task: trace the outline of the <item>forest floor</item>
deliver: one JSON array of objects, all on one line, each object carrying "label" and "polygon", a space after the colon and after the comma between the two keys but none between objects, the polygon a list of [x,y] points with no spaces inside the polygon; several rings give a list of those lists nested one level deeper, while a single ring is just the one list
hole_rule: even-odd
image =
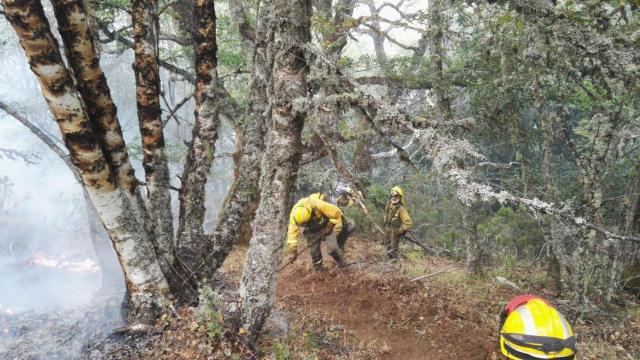
[{"label": "forest floor", "polygon": [[[577,335],[578,359],[611,360],[640,359],[640,306],[636,300],[626,297],[622,306],[592,312],[578,319],[566,301],[545,290],[544,271],[529,264],[493,266],[480,276],[469,276],[458,263],[438,257],[425,256],[419,251],[406,246],[402,248],[402,259],[394,264],[387,260],[381,245],[355,237],[347,243],[348,268],[337,268],[329,257],[325,257],[325,272],[312,271],[307,251],[280,273],[274,308],[257,349],[250,350],[223,326],[227,313],[212,309],[202,312],[202,308],[184,308],[172,315],[164,316],[152,331],[108,334],[101,330],[100,309],[93,308],[90,316],[80,314],[81,309],[66,314],[0,317],[0,350],[0,359],[66,359],[80,357],[84,359],[242,359],[251,358],[280,360],[293,359],[387,359],[391,360],[432,359],[501,359],[497,345],[497,330],[500,310],[509,299],[523,293],[533,293],[546,297],[568,317]],[[247,248],[236,248],[223,265],[220,291],[215,302],[220,309],[237,305],[235,296]],[[411,280],[424,275],[430,276],[415,281]],[[103,319],[118,319],[111,314]],[[496,281],[500,276],[510,281]]]},{"label": "forest floor", "polygon": [[[326,271],[316,272],[311,269],[308,253],[302,254],[297,262],[285,268],[279,276],[275,307],[259,346],[260,358],[281,360],[288,359],[433,359],[501,359],[497,345],[497,330],[500,310],[509,299],[523,293],[535,293],[548,298],[566,314],[578,335],[579,359],[640,359],[640,305],[628,300],[627,306],[576,320],[566,301],[555,297],[544,289],[542,281],[530,281],[539,276],[534,268],[522,264],[520,268],[500,268],[476,278],[467,275],[460,265],[442,258],[423,256],[419,251],[407,248],[403,249],[403,259],[395,264],[387,261],[382,246],[353,237],[347,245],[347,259],[351,266],[340,270],[329,257],[325,256]],[[153,350],[145,352],[145,358],[218,358],[221,349],[220,345],[202,346],[205,337],[185,334],[197,327],[196,326],[174,325],[173,334],[162,335]],[[232,282],[239,280],[246,249],[236,249],[222,268]],[[493,281],[498,276],[508,277],[520,290]],[[433,275],[417,281],[410,280],[429,274]],[[228,356],[234,350],[228,346],[225,350]]]}]

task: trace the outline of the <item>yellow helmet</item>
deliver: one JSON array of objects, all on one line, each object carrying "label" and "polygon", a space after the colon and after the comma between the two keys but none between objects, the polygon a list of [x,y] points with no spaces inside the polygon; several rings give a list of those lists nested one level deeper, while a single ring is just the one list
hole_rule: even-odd
[{"label": "yellow helmet", "polygon": [[567,360],[574,359],[576,353],[574,332],[565,318],[557,310],[542,299],[534,296],[522,296],[523,300],[514,307],[509,304],[503,313],[504,319],[500,331],[500,346],[502,354],[508,358],[517,360],[534,359],[557,359]]},{"label": "yellow helmet", "polygon": [[320,200],[324,201],[326,199],[326,195],[322,193],[318,192],[316,193],[312,193],[314,194],[309,195],[309,198]]},{"label": "yellow helmet", "polygon": [[293,208],[292,213],[293,218],[296,223],[296,224],[301,225],[306,223],[310,220],[311,216],[311,212],[310,210],[303,206],[297,206]]},{"label": "yellow helmet", "polygon": [[391,194],[394,195],[394,193],[399,195],[401,197],[405,196],[404,195],[404,193],[402,189],[398,186],[394,186],[391,190]]}]

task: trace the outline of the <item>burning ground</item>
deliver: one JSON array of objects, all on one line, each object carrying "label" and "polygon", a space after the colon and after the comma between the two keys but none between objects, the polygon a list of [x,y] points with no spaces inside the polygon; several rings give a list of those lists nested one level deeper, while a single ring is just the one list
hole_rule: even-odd
[{"label": "burning ground", "polygon": [[0,264],[0,277],[3,281],[0,285],[0,359],[68,359],[79,358],[92,341],[108,336],[115,328],[123,326],[120,314],[120,305],[123,295],[122,290],[102,287],[102,274],[94,261],[88,258],[67,256],[56,256],[37,253],[31,256],[22,258],[16,256],[4,257]]}]

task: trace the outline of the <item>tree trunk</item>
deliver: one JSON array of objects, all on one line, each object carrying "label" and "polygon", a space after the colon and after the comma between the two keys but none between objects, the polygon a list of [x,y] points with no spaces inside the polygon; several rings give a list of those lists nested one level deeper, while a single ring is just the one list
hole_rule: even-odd
[{"label": "tree trunk", "polygon": [[99,64],[99,59],[93,45],[93,40],[86,15],[81,0],[53,0],[52,4],[58,25],[58,30],[63,41],[68,61],[77,84],[77,89],[84,104],[88,118],[94,128],[100,142],[109,165],[115,177],[117,185],[130,194],[135,194],[137,189],[137,183],[132,166],[129,159],[121,129],[118,120],[116,107],[112,100],[106,78]]},{"label": "tree trunk", "polygon": [[256,35],[255,29],[251,27],[249,20],[246,14],[243,2],[240,0],[236,1],[229,1],[228,4],[231,17],[234,23],[238,26],[238,30],[240,35],[243,52],[247,59],[254,58],[255,43]]},{"label": "tree trunk", "polygon": [[470,273],[475,274],[479,273],[481,266],[481,250],[479,244],[477,232],[477,217],[475,213],[479,207],[475,204],[467,205],[462,204],[462,219],[466,234],[465,238],[466,254],[466,268]]},{"label": "tree trunk", "polygon": [[[450,122],[454,117],[451,100],[447,88],[446,80],[444,74],[444,62],[446,55],[446,51],[444,45],[444,31],[448,28],[448,24],[444,16],[444,4],[442,0],[433,0],[430,4],[429,11],[430,25],[428,34],[431,45],[431,49],[433,81],[433,87],[436,103],[436,107],[445,122]],[[477,233],[477,219],[476,212],[478,208],[478,204],[473,200],[469,203],[459,200],[463,225],[465,230],[466,266],[468,271],[474,274],[480,272],[481,260],[481,250],[479,244]]]},{"label": "tree trunk", "polygon": [[[110,241],[104,235],[104,227],[87,191],[83,187],[83,197],[85,204],[90,237],[96,257],[101,270],[102,285],[99,292],[105,295],[110,295],[115,291],[120,291],[123,280],[122,271],[117,261],[113,256],[114,249]],[[70,169],[75,173],[75,168]]]},{"label": "tree trunk", "polygon": [[[563,289],[563,281],[567,273],[565,269],[568,265],[566,261],[566,254],[565,247],[563,242],[564,238],[558,234],[554,234],[552,223],[557,220],[547,216],[540,221],[540,230],[548,246],[547,256],[549,261],[548,266],[547,277],[560,295]],[[551,146],[553,138],[552,125],[552,117],[544,113],[544,104],[539,104],[539,117],[540,117],[542,137],[541,142],[541,150],[542,154],[541,171],[542,179],[544,183],[545,195],[544,199],[548,201],[553,201],[556,196],[555,182],[551,170]]]},{"label": "tree trunk", "polygon": [[190,149],[185,164],[179,196],[180,204],[178,239],[179,255],[189,268],[197,268],[210,248],[204,235],[203,225],[205,212],[205,187],[214,157],[215,143],[218,137],[218,107],[216,95],[217,79],[217,67],[216,23],[215,4],[213,0],[195,0],[194,5],[194,37],[196,80],[195,101],[195,121]]},{"label": "tree trunk", "polygon": [[434,80],[433,83],[433,89],[436,97],[437,107],[440,111],[443,118],[447,121],[453,118],[451,103],[445,82],[444,73],[444,60],[446,56],[446,52],[444,46],[444,32],[448,25],[443,15],[444,9],[443,0],[432,0],[429,9],[430,26],[429,27],[429,36],[431,40],[432,54],[431,52],[432,62],[432,68]]},{"label": "tree trunk", "polygon": [[[174,261],[173,224],[173,218],[171,210],[170,179],[167,161],[164,150],[164,141],[160,102],[160,82],[158,62],[158,7],[157,0],[133,0],[132,14],[135,62],[133,66],[136,82],[136,99],[138,119],[142,142],[143,162],[149,202],[149,212],[157,245],[159,252],[160,264],[170,283],[174,283],[171,269]],[[172,286],[176,292],[180,288]]]},{"label": "tree trunk", "polygon": [[267,44],[267,57],[273,65],[271,70],[272,78],[269,84],[268,95],[271,106],[271,118],[269,119],[265,154],[262,159],[260,180],[261,190],[260,202],[253,225],[253,233],[239,289],[239,294],[241,301],[241,326],[248,331],[248,339],[250,343],[255,343],[273,304],[275,294],[277,270],[281,262],[282,247],[289,211],[292,204],[291,194],[295,185],[300,157],[301,135],[304,120],[302,114],[293,111],[293,100],[306,96],[306,75],[308,68],[305,58],[304,46],[310,39],[310,30],[311,4],[310,0],[272,0],[261,3],[271,16],[262,19],[267,22],[265,28],[268,32],[264,38]]},{"label": "tree trunk", "polygon": [[[222,265],[233,245],[240,242],[248,242],[252,235],[251,226],[259,201],[260,162],[264,146],[264,135],[269,106],[267,98],[267,89],[271,76],[271,68],[270,61],[267,56],[267,43],[263,40],[267,31],[265,21],[260,21],[258,34],[249,27],[244,10],[239,4],[230,4],[234,19],[240,23],[240,30],[243,37],[243,47],[248,57],[252,57],[252,73],[251,94],[246,112],[241,125],[243,130],[240,153],[241,159],[236,169],[236,177],[223,206],[217,226],[212,235],[213,250],[207,260],[208,272],[213,273]],[[261,6],[258,17],[262,19],[268,16],[265,10],[265,6]],[[253,42],[256,36],[260,37],[257,41]]]},{"label": "tree trunk", "polygon": [[109,152],[102,148],[99,135],[94,130],[94,126],[90,123],[84,110],[82,102],[76,92],[73,79],[64,65],[57,43],[51,32],[41,4],[34,0],[21,1],[3,0],[6,16],[14,29],[27,56],[31,68],[38,80],[50,110],[59,127],[70,156],[105,227],[112,241],[125,275],[129,299],[124,308],[126,320],[151,323],[168,304],[168,285],[156,259],[150,236],[131,207],[127,197],[122,189],[116,185],[106,157],[103,152]]},{"label": "tree trunk", "polygon": [[371,152],[374,135],[370,129],[366,119],[360,117],[357,127],[356,136],[356,144],[354,152],[354,167],[356,171],[356,174],[361,173],[368,175],[370,175],[374,164],[374,160],[372,152]]},{"label": "tree trunk", "polygon": [[[52,4],[71,71],[75,78],[76,86],[85,108],[88,119],[97,135],[111,173],[115,176],[116,186],[122,189],[125,196],[126,206],[132,211],[132,215],[150,236],[154,232],[147,210],[138,187],[138,182],[129,158],[121,128],[117,116],[117,110],[110,93],[106,78],[100,66],[94,40],[82,0],[53,0]],[[152,242],[157,257],[160,252],[153,236],[147,238]]]},{"label": "tree trunk", "polygon": [[[637,246],[629,242],[616,240],[612,249],[612,257],[609,283],[606,290],[605,297],[606,302],[610,302],[612,298],[620,288],[620,281],[625,267],[634,261],[633,257],[637,250]],[[627,192],[627,199],[622,203],[627,203],[623,226],[621,233],[627,236],[637,234],[640,229],[640,166],[636,166],[635,174]]]}]

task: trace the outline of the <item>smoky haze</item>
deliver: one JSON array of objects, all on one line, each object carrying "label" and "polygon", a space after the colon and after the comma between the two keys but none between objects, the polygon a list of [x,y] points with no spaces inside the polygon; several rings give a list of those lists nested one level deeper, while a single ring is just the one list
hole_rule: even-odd
[{"label": "smoky haze", "polygon": [[[82,188],[64,162],[14,118],[0,110],[0,358],[3,358],[2,331],[3,317],[24,313],[50,314],[61,311],[95,308],[121,300],[124,289],[124,281],[114,252],[104,230],[100,229],[97,239],[98,248],[107,249],[105,256],[111,270],[100,268],[91,234]],[[0,100],[18,111],[52,138],[64,149],[57,126],[51,117],[39,87],[13,31],[7,22],[0,19]],[[140,141],[135,100],[135,80],[131,66],[133,59],[132,50],[105,52],[101,55],[101,65],[106,74],[137,177],[143,180],[144,174],[140,161]],[[175,113],[183,122],[170,121],[165,130],[172,185],[180,187],[177,175],[181,174],[186,150],[185,142],[190,141],[193,112],[193,99]],[[233,178],[233,160],[229,156],[216,158],[207,187],[205,228],[208,232],[215,226],[218,212]],[[162,76],[163,88],[168,104],[163,102],[164,107],[169,108],[194,90],[189,84],[163,72]],[[235,151],[235,138],[229,125],[224,123],[215,149],[219,154]],[[19,152],[27,157],[5,156],[3,148]],[[174,215],[177,213],[177,193],[173,192]],[[120,316],[116,312],[104,312],[104,317]],[[48,11],[49,19],[55,29],[55,22]],[[108,324],[121,324],[112,321]]]},{"label": "smoky haze", "polygon": [[[18,158],[0,157],[0,177],[4,179],[0,212],[0,304],[4,310],[45,312],[55,309],[75,308],[87,303],[101,287],[102,275],[97,263],[89,232],[88,221],[81,188],[64,162],[36,137],[10,116],[0,110],[0,148],[14,150],[27,156],[28,161]],[[17,110],[62,146],[56,124],[52,121],[36,80],[29,68],[22,50],[7,23],[3,20],[0,24],[0,33],[4,40],[0,47],[0,99]],[[101,241],[108,241],[102,233]],[[115,256],[110,254],[114,262]]]}]

